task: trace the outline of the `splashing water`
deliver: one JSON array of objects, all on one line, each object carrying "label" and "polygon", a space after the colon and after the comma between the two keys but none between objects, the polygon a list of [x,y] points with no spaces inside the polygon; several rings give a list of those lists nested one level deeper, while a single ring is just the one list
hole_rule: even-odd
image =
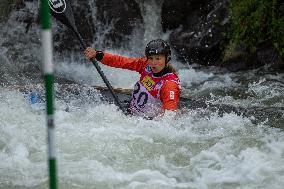
[{"label": "splashing water", "polygon": [[[204,114],[203,110],[195,110],[174,119],[170,116],[155,120],[145,120],[141,118],[124,116],[114,105],[102,103],[99,99],[94,99],[95,90],[85,94],[86,88],[77,97],[65,96],[65,92],[61,91],[61,96],[56,102],[56,131],[58,160],[59,188],[198,188],[235,188],[239,187],[256,188],[281,188],[283,184],[284,168],[283,164],[284,138],[283,132],[279,129],[271,128],[264,123],[256,125],[251,123],[249,119],[231,113],[220,117],[216,113]],[[0,187],[29,188],[41,188],[45,186],[47,181],[46,152],[46,142],[44,105],[39,103],[37,108],[30,106],[25,98],[19,92],[2,88],[0,106],[1,123],[0,132],[1,159],[0,164]]]}]

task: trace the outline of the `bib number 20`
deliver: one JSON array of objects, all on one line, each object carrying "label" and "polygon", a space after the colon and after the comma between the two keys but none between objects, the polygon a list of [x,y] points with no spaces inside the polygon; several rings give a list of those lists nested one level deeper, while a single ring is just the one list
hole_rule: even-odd
[{"label": "bib number 20", "polygon": [[134,89],[132,97],[133,98],[137,105],[141,108],[147,103],[148,99],[148,94],[146,92],[142,91],[140,91],[140,87],[141,88],[139,83],[136,83],[135,87],[135,91]]}]

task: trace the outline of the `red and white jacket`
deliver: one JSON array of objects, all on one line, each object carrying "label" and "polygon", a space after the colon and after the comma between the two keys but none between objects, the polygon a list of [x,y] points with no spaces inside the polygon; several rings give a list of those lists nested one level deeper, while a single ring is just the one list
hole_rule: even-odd
[{"label": "red and white jacket", "polygon": [[148,117],[154,117],[164,112],[164,110],[172,110],[174,111],[178,109],[179,102],[181,90],[180,82],[177,75],[170,72],[158,77],[155,77],[150,67],[147,63],[147,58],[130,58],[122,56],[110,54],[105,52],[102,60],[100,61],[104,64],[113,67],[131,70],[140,73],[140,77],[139,81],[135,85],[134,90],[132,94],[132,99],[130,103],[130,109],[133,114]]}]

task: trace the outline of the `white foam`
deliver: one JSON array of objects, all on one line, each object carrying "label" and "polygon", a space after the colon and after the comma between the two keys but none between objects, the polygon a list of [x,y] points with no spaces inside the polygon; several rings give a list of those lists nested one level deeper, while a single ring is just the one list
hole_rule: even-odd
[{"label": "white foam", "polygon": [[[75,99],[70,98],[70,111],[65,110],[66,102],[60,100],[56,101],[57,110],[55,119],[58,168],[59,179],[62,186],[76,188],[87,187],[106,188],[112,187],[119,188],[134,188],[138,187],[147,188],[154,186],[158,188],[213,188],[217,186],[224,187],[259,188],[280,188],[283,183],[283,171],[284,136],[282,131],[269,128],[264,124],[256,126],[249,119],[233,114],[225,114],[222,118],[215,113],[207,113],[201,110],[193,110],[185,114],[174,117],[170,115],[162,119],[148,120],[123,115],[114,105],[101,103],[93,104],[84,103],[84,105],[74,103]],[[0,130],[1,136],[0,166],[1,182],[5,182],[7,186],[13,185],[30,187],[43,186],[47,179],[46,140],[45,114],[44,109],[33,109],[19,92],[2,89],[1,94],[0,106],[1,124]]]}]

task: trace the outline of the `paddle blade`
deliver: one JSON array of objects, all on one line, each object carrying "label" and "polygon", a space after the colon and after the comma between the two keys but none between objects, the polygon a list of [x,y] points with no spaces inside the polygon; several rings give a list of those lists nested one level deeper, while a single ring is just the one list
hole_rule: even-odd
[{"label": "paddle blade", "polygon": [[76,27],[72,9],[70,0],[48,0],[49,6],[50,7],[52,16],[57,20],[61,22],[65,25],[70,28],[74,31],[77,32],[77,27]]}]

